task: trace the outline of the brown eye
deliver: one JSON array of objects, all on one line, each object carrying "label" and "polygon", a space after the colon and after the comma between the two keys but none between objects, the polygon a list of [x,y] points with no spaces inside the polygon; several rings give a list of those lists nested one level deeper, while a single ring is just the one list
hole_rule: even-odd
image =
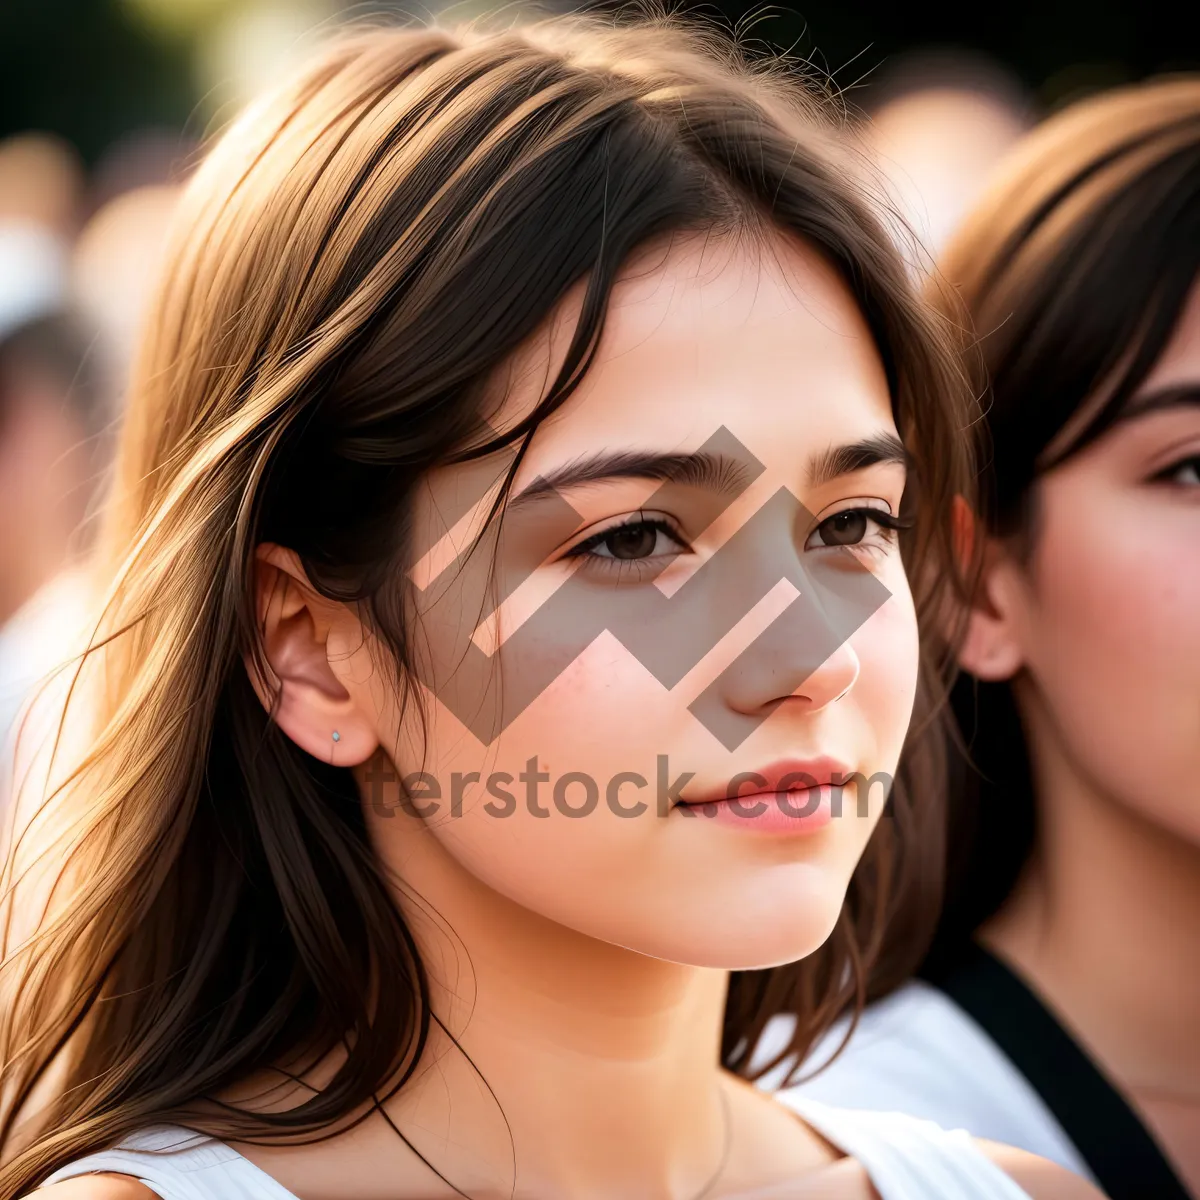
[{"label": "brown eye", "polygon": [[831,546],[838,545],[844,546],[859,544],[867,535],[869,523],[867,515],[861,510],[850,510],[836,514],[820,523],[817,530],[824,545]]},{"label": "brown eye", "polygon": [[602,544],[606,547],[613,558],[630,560],[648,557],[654,553],[658,539],[659,531],[656,527],[645,524],[639,524],[619,528],[605,535]]},{"label": "brown eye", "polygon": [[614,527],[587,539],[569,552],[569,556],[610,561],[636,561],[673,555],[687,550],[687,545],[665,520],[645,518]]}]

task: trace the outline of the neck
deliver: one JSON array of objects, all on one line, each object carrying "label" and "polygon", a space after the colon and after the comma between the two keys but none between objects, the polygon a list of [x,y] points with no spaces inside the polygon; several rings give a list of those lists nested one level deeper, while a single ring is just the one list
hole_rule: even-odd
[{"label": "neck", "polygon": [[429,970],[432,1008],[444,1028],[426,1059],[438,1064],[396,1098],[398,1125],[423,1132],[414,1142],[430,1161],[445,1160],[445,1146],[453,1144],[463,1190],[512,1185],[513,1159],[520,1163],[522,1192],[551,1195],[697,1196],[720,1165],[728,1118],[718,1057],[728,973],[663,962],[584,936],[511,903],[464,870],[427,831],[415,833],[422,846],[402,863],[402,876],[423,904],[399,898]]},{"label": "neck", "polygon": [[1199,1098],[1200,1044],[1196,1016],[1200,1010],[1200,959],[1194,945],[1200,923],[1200,849],[1101,788],[1067,754],[1048,723],[1035,715],[1029,727],[1039,821],[1038,842],[1023,877],[1000,913],[981,932],[981,939],[1022,970],[1108,1073],[1128,1091],[1164,1092]]}]

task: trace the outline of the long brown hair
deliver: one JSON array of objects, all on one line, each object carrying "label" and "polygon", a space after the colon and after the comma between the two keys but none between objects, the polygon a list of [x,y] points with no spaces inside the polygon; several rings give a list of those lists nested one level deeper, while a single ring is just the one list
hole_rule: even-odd
[{"label": "long brown hair", "polygon": [[[915,521],[903,547],[927,636],[953,573],[952,498],[969,492],[970,391],[940,323],[918,300],[887,232],[837,150],[832,108],[783,73],[746,65],[720,43],[664,22],[620,26],[556,19],[501,32],[373,29],[344,37],[223,135],[189,186],[133,386],[103,541],[108,602],[87,660],[100,659],[88,756],[65,790],[82,812],[66,847],[71,890],[4,963],[10,1004],[0,1017],[5,1081],[0,1197],[14,1197],[67,1161],[157,1121],[248,1139],[325,1130],[403,1085],[419,1059],[431,1018],[422,966],[369,843],[352,776],[303,754],[264,713],[247,677],[245,655],[259,655],[250,580],[255,546],[266,540],[294,548],[321,593],[359,606],[396,658],[398,690],[410,676],[400,562],[415,482],[432,467],[523,442],[580,381],[599,342],[609,292],[632,250],[682,229],[796,235],[826,256],[854,295],[876,339],[914,471],[905,502]],[[743,1074],[766,1020],[795,1013],[794,1054],[868,988],[905,974],[922,951],[938,904],[940,761],[934,714],[944,660],[927,637],[914,731],[890,806],[856,873],[836,933],[820,952],[792,967],[734,975],[722,1057]],[[581,316],[563,368],[535,413],[498,442],[477,440],[485,387],[577,281],[587,281]],[[288,1112],[250,1114],[212,1099],[265,1065],[296,1072],[340,1046],[345,1060],[319,1092]],[[59,1071],[30,1136],[16,1130],[50,1071]]]},{"label": "long brown hair", "polygon": [[[1163,352],[1200,277],[1200,75],[1182,75],[1132,85],[1077,102],[1051,118],[1020,142],[949,244],[939,265],[978,338],[975,357],[986,415],[976,428],[983,527],[1027,553],[1037,537],[1036,481],[1043,473],[1071,458],[1112,428]],[[960,777],[953,788],[948,839],[952,848],[945,908],[929,966],[936,971],[1005,902],[1029,856],[1036,838],[1037,808],[1027,747],[1010,685],[963,676],[954,687],[953,706],[965,755],[951,766]]]}]

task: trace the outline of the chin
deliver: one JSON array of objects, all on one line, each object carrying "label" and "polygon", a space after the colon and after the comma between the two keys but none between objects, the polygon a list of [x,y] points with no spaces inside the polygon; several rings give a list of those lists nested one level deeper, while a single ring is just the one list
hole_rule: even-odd
[{"label": "chin", "polygon": [[763,970],[785,965],[804,959],[817,951],[833,933],[840,910],[839,903],[815,910],[810,904],[798,911],[780,911],[767,920],[757,916],[753,919],[712,922],[706,927],[664,929],[660,938],[642,940],[642,944],[628,947],[646,955],[687,966],[733,971]]},{"label": "chin", "polygon": [[801,940],[793,937],[789,939],[756,940],[752,943],[732,943],[663,947],[667,952],[650,956],[686,966],[727,971],[745,971],[764,970],[788,965],[808,957],[819,949],[828,938],[822,937]]}]

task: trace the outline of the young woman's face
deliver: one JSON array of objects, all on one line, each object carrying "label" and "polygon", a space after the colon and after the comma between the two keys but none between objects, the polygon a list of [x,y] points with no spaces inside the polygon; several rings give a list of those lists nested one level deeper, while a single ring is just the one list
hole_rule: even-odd
[{"label": "young woman's face", "polygon": [[1200,845],[1200,289],[1197,285],[1170,344],[1132,402],[1128,416],[1093,445],[1043,477],[1037,486],[1035,548],[1028,564],[1004,566],[993,586],[1003,610],[1003,628],[993,629],[990,660],[985,636],[970,650],[964,663],[977,674],[998,678],[1025,669],[1023,694],[1037,724],[1033,735],[1100,794],[1131,806],[1174,833]]},{"label": "young woman's face", "polygon": [[[465,557],[510,458],[446,468],[429,477],[416,511],[414,635],[425,717],[403,705],[347,635],[337,670],[412,798],[403,808],[392,773],[373,760],[357,767],[372,835],[381,854],[422,895],[462,872],[508,902],[597,939],[672,961],[729,968],[763,967],[803,957],[830,934],[853,870],[881,811],[909,723],[917,676],[917,629],[911,597],[889,518],[898,514],[906,472],[877,347],[849,293],[815,254],[793,243],[756,250],[689,237],[639,259],[617,288],[597,359],[568,403],[539,427],[516,474],[498,537],[493,527]],[[532,410],[567,351],[576,311],[570,306],[513,366],[492,425],[502,429]],[[733,791],[740,804],[711,803]]]}]

